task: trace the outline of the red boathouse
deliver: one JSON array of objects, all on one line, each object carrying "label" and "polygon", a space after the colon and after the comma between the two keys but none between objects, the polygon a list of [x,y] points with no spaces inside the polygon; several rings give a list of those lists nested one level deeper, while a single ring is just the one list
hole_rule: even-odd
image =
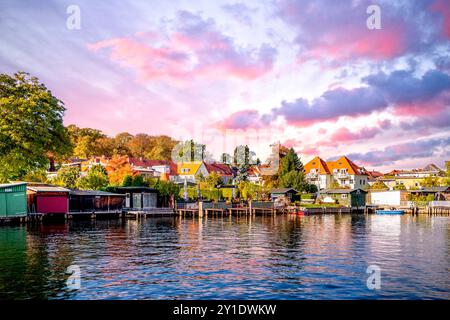
[{"label": "red boathouse", "polygon": [[70,190],[60,187],[48,185],[31,185],[27,187],[27,204],[29,213],[37,213],[46,215],[61,214],[65,214],[68,212],[69,194]]}]

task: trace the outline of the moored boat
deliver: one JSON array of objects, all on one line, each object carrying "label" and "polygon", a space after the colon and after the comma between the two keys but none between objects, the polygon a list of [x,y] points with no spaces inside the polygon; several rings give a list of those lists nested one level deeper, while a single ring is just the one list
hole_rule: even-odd
[{"label": "moored boat", "polygon": [[404,210],[376,210],[376,214],[393,215],[403,215],[405,213]]}]

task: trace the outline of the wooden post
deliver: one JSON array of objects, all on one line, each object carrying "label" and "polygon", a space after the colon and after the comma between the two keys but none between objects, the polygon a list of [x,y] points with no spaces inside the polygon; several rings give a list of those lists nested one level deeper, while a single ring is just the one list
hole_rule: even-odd
[{"label": "wooden post", "polygon": [[198,215],[199,217],[203,217],[203,201],[199,201],[198,204]]},{"label": "wooden post", "polygon": [[251,215],[252,211],[252,202],[251,198],[248,202],[248,207],[249,211],[248,211]]}]

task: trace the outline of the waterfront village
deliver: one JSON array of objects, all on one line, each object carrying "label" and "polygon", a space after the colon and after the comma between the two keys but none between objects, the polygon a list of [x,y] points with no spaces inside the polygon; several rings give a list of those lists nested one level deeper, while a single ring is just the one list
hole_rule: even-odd
[{"label": "waterfront village", "polygon": [[[48,217],[63,217],[70,219],[77,217],[95,218],[100,215],[141,218],[150,215],[184,215],[201,216],[211,214],[266,214],[287,213],[299,215],[318,213],[374,213],[385,210],[389,213],[422,212],[448,213],[450,201],[449,172],[450,162],[446,161],[446,168],[441,168],[432,163],[422,168],[407,170],[399,169],[384,173],[366,169],[344,155],[328,162],[316,155],[304,165],[296,152],[277,143],[272,146],[272,154],[264,164],[258,159],[251,163],[252,154],[248,146],[237,146],[233,157],[223,153],[221,161],[213,161],[205,156],[205,146],[196,144],[192,140],[182,143],[177,153],[183,155],[178,161],[132,157],[128,155],[98,156],[65,159],[57,164],[54,158],[49,158],[49,165],[45,173],[30,175],[27,181],[13,181],[0,185],[0,214],[3,221],[40,221]],[[199,160],[194,154],[193,149],[200,149]]]}]

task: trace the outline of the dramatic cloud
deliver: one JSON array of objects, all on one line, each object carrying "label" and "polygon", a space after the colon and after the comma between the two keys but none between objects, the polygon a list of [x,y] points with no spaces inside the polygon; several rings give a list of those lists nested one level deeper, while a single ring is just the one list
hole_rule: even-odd
[{"label": "dramatic cloud", "polygon": [[266,119],[260,116],[257,110],[244,110],[232,114],[223,121],[219,123],[219,128],[230,129],[251,129],[260,128],[265,126],[269,123],[270,119]]},{"label": "dramatic cloud", "polygon": [[219,79],[225,76],[230,76],[250,80],[260,77],[272,69],[276,51],[273,47],[264,44],[257,48],[240,47],[229,37],[220,31],[213,19],[204,20],[201,16],[185,11],[179,11],[174,23],[174,29],[167,36],[152,32],[143,32],[131,37],[123,38],[118,38],[102,41],[88,45],[89,49],[95,51],[108,49],[110,53],[110,59],[122,65],[136,70],[141,77],[148,80],[163,78],[189,81],[196,77],[213,78]]},{"label": "dramatic cloud", "polygon": [[[278,16],[295,29],[297,33],[296,42],[299,47],[299,59],[327,60],[334,63],[339,62],[354,61],[355,59],[378,60],[392,59],[403,55],[409,52],[418,52],[429,49],[430,45],[440,41],[441,27],[436,21],[436,12],[442,14],[444,30],[448,25],[449,11],[444,1],[417,1],[406,1],[388,2],[343,0],[339,1],[331,0],[307,0],[303,1],[287,0],[279,0],[278,5]],[[381,29],[369,30],[366,26],[366,21],[369,16],[366,12],[368,5],[379,4],[381,11]]]},{"label": "dramatic cloud", "polygon": [[292,102],[283,101],[281,107],[273,109],[273,114],[283,116],[289,124],[310,124],[326,120],[334,120],[343,116],[349,116],[353,117],[383,110],[389,106],[410,112],[414,109],[421,108],[425,112],[429,112],[433,109],[442,110],[445,106],[443,101],[430,105],[434,108],[427,108],[422,104],[433,99],[450,89],[450,76],[440,71],[434,70],[428,71],[421,77],[416,77],[412,71],[393,71],[388,75],[382,72],[362,79],[368,86],[349,90],[340,88],[327,91],[320,97],[310,103],[306,100],[301,98]]},{"label": "dramatic cloud", "polygon": [[394,163],[406,159],[426,158],[434,155],[435,152],[440,149],[443,149],[447,155],[450,151],[449,146],[450,142],[450,138],[422,140],[393,145],[385,148],[386,149],[372,151],[365,153],[353,153],[348,155],[349,158],[355,161],[359,161],[366,165],[380,166]]}]

